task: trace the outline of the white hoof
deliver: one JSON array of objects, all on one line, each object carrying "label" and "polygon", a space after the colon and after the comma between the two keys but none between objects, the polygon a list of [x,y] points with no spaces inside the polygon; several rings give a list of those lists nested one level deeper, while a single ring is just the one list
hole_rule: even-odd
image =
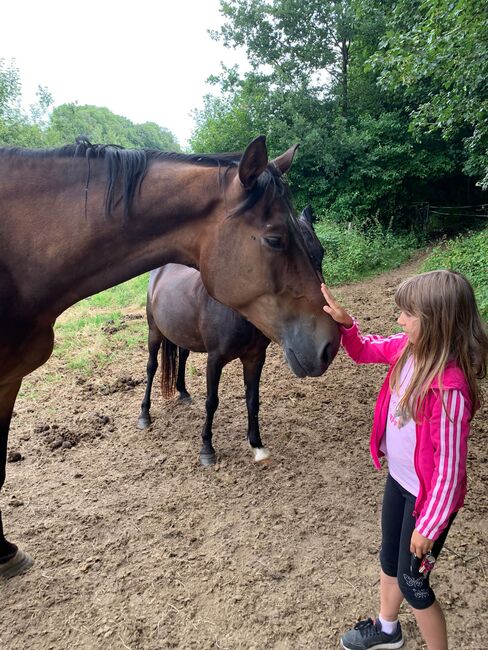
[{"label": "white hoof", "polygon": [[266,447],[262,447],[260,448],[255,448],[254,451],[254,459],[256,463],[259,463],[267,461],[271,458],[271,455],[269,451]]}]

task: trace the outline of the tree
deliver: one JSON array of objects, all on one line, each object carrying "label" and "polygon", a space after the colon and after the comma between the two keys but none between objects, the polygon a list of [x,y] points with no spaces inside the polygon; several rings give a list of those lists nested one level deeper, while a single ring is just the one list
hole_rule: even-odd
[{"label": "tree", "polygon": [[370,61],[378,73],[381,87],[401,99],[409,114],[411,131],[417,134],[439,132],[446,141],[463,140],[465,152],[464,173],[477,177],[484,188],[488,186],[488,4],[475,0],[426,0],[422,1],[400,0],[393,11],[390,26],[380,44],[380,50]]},{"label": "tree", "polygon": [[43,124],[43,119],[52,101],[50,94],[45,88],[39,87],[37,95],[39,99],[38,103],[31,106],[30,115],[21,108],[21,84],[19,72],[13,62],[8,63],[0,57],[0,145],[12,145],[32,147],[40,146],[44,143]]},{"label": "tree", "polygon": [[58,106],[52,112],[47,132],[47,140],[53,147],[75,142],[77,136],[84,135],[93,143],[116,144],[125,147],[140,147],[179,151],[180,147],[174,135],[167,129],[160,127],[154,123],[134,124],[125,117],[116,115],[106,108],[88,105],[81,106],[71,103]]},{"label": "tree", "polygon": [[214,32],[214,38],[222,38],[226,46],[245,46],[248,57],[255,70],[262,73],[264,65],[272,69],[270,76],[275,84],[288,89],[296,89],[305,85],[315,94],[319,96],[335,85],[340,102],[342,115],[347,118],[349,105],[348,84],[350,50],[354,29],[352,2],[345,0],[310,0],[305,3],[300,0],[230,0],[221,2],[221,11],[228,20],[219,32]]},{"label": "tree", "polygon": [[377,49],[388,25],[392,2],[386,0],[316,1],[303,3],[292,0],[232,0],[221,4],[227,20],[219,35],[229,45],[245,45],[254,69],[241,79],[236,68],[227,69],[213,81],[221,86],[221,97],[208,97],[203,111],[197,114],[197,127],[190,144],[198,151],[243,148],[249,135],[267,134],[272,152],[277,152],[299,141],[301,146],[290,176],[293,192],[299,203],[312,202],[318,210],[333,212],[335,219],[365,223],[373,214],[388,224],[394,214],[396,226],[409,223],[410,204],[426,197],[429,193],[428,180],[455,173],[458,153],[433,135],[416,141],[408,131],[409,118],[401,103],[393,94],[377,86],[378,71],[364,65]]},{"label": "tree", "polygon": [[266,133],[270,157],[278,155],[295,143],[300,143],[300,150],[288,175],[297,202],[302,206],[314,199],[323,202],[328,176],[333,173],[328,165],[333,163],[329,152],[335,148],[331,143],[331,129],[335,119],[335,107],[333,103],[318,99],[305,89],[285,90],[277,87],[273,90],[267,76],[251,73],[242,80],[234,79],[234,83],[225,85],[226,90],[218,97],[211,95],[206,96],[203,110],[195,113],[196,128],[190,140],[191,149],[196,152],[242,151],[253,136]]}]

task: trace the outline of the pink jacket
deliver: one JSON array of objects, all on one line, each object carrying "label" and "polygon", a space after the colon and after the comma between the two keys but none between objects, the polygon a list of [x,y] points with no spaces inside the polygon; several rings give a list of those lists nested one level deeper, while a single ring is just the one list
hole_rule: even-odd
[{"label": "pink jacket", "polygon": [[[442,379],[442,396],[438,384],[435,380],[427,393],[420,421],[416,426],[416,445],[414,457],[415,468],[419,479],[420,487],[414,510],[417,531],[431,540],[436,540],[447,524],[451,515],[463,505],[466,492],[466,457],[472,407],[468,384],[463,372],[455,364],[448,364]],[[393,367],[407,343],[407,336],[403,333],[387,337],[372,335],[362,335],[356,322],[349,328],[341,327],[342,344],[350,357],[357,363],[384,363],[390,366],[377,400],[370,442],[370,450],[375,466],[381,469],[380,458],[383,454],[380,450],[380,442],[385,432],[390,398],[389,378]]]}]

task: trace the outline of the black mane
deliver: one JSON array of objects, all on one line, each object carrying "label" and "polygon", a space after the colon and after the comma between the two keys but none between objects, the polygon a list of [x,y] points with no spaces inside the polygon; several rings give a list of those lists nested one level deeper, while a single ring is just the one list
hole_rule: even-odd
[{"label": "black mane", "polygon": [[[109,144],[91,144],[85,136],[78,136],[76,143],[57,148],[41,149],[28,149],[13,147],[0,148],[0,155],[42,159],[57,157],[62,158],[85,158],[87,162],[87,173],[86,190],[88,190],[91,172],[90,162],[95,159],[105,160],[106,174],[105,211],[107,216],[111,215],[116,205],[123,201],[125,219],[129,216],[136,191],[140,188],[151,161],[156,160],[224,169],[224,176],[232,168],[237,168],[243,152],[211,154],[187,154],[148,149],[125,149],[119,145]],[[273,195],[288,196],[287,188],[279,171],[271,164],[267,169],[262,173],[253,189],[248,194],[243,202],[233,211],[233,215],[239,214],[253,207],[271,186]],[[120,180],[122,187],[122,197],[115,199],[115,187]]]},{"label": "black mane", "polygon": [[208,154],[187,154],[149,149],[127,149],[117,144],[92,144],[83,136],[79,136],[75,143],[56,148],[34,149],[15,147],[0,147],[0,155],[8,155],[25,157],[30,158],[77,157],[107,159],[115,156],[119,156],[127,159],[144,157],[148,161],[156,159],[214,167],[237,166],[243,152]]}]

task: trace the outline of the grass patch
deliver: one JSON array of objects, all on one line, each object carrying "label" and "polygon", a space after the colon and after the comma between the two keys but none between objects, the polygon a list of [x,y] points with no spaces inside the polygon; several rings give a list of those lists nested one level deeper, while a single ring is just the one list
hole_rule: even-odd
[{"label": "grass patch", "polygon": [[61,361],[66,367],[77,371],[83,375],[91,375],[96,370],[103,368],[115,360],[119,355],[126,354],[128,349],[145,344],[147,336],[147,325],[143,310],[145,305],[148,279],[148,273],[83,300],[73,306],[61,315],[55,324],[55,342],[54,357]]},{"label": "grass patch", "polygon": [[323,269],[325,281],[332,286],[358,280],[399,266],[411,257],[419,248],[418,239],[412,234],[395,235],[389,230],[384,230],[380,225],[375,223],[365,232],[353,226],[347,228],[326,218],[315,224],[315,231],[325,250]]},{"label": "grass patch", "polygon": [[422,271],[441,269],[447,269],[463,273],[469,279],[473,286],[480,311],[484,319],[488,322],[488,227],[484,230],[466,235],[461,235],[453,239],[445,241],[434,247],[430,254],[422,266]]},{"label": "grass patch", "polygon": [[105,310],[109,308],[113,310],[130,307],[134,309],[142,309],[145,305],[149,274],[147,273],[121,284],[89,297],[74,306],[75,308],[90,310],[93,308]]}]

